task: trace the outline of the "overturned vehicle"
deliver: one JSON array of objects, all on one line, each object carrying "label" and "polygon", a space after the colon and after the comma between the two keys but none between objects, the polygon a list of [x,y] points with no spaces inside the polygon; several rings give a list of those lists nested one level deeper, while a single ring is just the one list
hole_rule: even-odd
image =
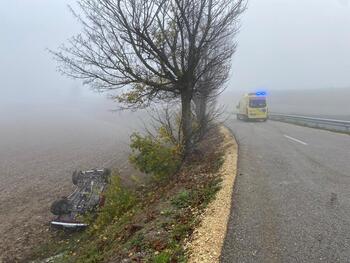
[{"label": "overturned vehicle", "polygon": [[111,173],[109,169],[93,169],[95,170],[81,171],[75,171],[72,176],[73,183],[76,187],[74,191],[67,197],[63,197],[60,199],[53,202],[51,206],[51,213],[55,215],[55,219],[50,222],[52,227],[60,228],[79,229],[83,229],[87,227],[87,224],[80,221],[78,217],[89,211],[93,211],[104,205],[104,193],[110,180]]}]

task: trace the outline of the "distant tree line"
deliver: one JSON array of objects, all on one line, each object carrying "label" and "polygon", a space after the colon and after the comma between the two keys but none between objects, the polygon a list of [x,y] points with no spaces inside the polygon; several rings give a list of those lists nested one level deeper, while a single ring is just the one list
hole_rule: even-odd
[{"label": "distant tree line", "polygon": [[163,103],[177,102],[180,109],[180,129],[184,155],[190,152],[197,138],[201,138],[206,132],[209,121],[215,118],[215,100],[224,87],[229,74],[232,56],[237,48],[234,38],[239,28],[239,18],[246,7],[245,0],[79,0],[80,12],[72,11],[82,25],[82,33],[72,38],[57,51],[53,51],[63,73],[71,77],[81,79],[95,90],[113,92],[115,98],[123,108],[134,109],[144,108],[156,103]]}]

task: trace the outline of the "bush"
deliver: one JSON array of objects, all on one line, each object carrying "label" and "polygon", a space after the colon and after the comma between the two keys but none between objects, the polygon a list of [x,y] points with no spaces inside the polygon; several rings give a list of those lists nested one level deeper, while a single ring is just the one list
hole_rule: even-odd
[{"label": "bush", "polygon": [[128,212],[136,203],[136,198],[134,194],[130,191],[122,187],[120,182],[120,178],[117,176],[112,176],[110,184],[105,194],[105,204],[100,210],[97,217],[94,227],[96,229],[102,228],[112,222],[116,218],[120,218],[123,214]]},{"label": "bush", "polygon": [[159,254],[155,256],[154,257],[152,261],[154,263],[167,263],[171,261],[171,257],[170,253],[169,253],[165,251],[164,251]]},{"label": "bush", "polygon": [[151,174],[156,181],[162,180],[175,173],[181,162],[181,156],[180,151],[178,146],[172,145],[161,138],[154,138],[150,136],[142,136],[136,133],[131,136],[131,145],[132,153],[129,158],[131,163],[138,169],[142,172],[147,174]]},{"label": "bush", "polygon": [[184,208],[190,205],[191,203],[191,193],[189,192],[190,191],[184,190],[180,192],[171,200],[171,202],[175,207],[180,208]]}]

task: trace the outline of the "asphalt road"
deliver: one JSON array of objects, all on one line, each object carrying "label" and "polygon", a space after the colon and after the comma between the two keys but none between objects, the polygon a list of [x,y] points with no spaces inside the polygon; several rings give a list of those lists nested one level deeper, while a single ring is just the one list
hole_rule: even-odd
[{"label": "asphalt road", "polygon": [[237,138],[239,145],[239,169],[233,196],[233,206],[224,247],[222,253],[222,262],[326,262],[350,262],[350,136],[336,133],[270,121],[263,123],[231,120],[227,124]]}]

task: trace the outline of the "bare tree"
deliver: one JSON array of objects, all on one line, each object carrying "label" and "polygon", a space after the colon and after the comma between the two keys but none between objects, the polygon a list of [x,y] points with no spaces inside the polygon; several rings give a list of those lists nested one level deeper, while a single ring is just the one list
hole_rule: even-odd
[{"label": "bare tree", "polygon": [[[220,109],[217,108],[217,97],[223,92],[225,88],[225,84],[228,78],[231,67],[231,54],[229,54],[225,57],[222,56],[225,50],[225,43],[221,43],[220,50],[213,48],[209,54],[209,52],[203,56],[204,58],[202,62],[204,67],[208,68],[204,73],[199,81],[197,82],[193,99],[195,112],[198,125],[197,138],[200,140],[205,134],[207,130],[209,123],[217,118],[220,114]],[[220,55],[221,56],[218,60],[220,63],[207,67],[207,60],[212,61],[207,57]],[[230,46],[233,45],[229,42],[228,45]],[[228,39],[227,41],[232,41],[232,39]]]},{"label": "bare tree", "polygon": [[83,26],[83,33],[76,36],[71,39],[68,46],[62,46],[58,52],[53,52],[56,58],[60,62],[62,72],[72,77],[81,79],[95,89],[99,91],[117,91],[113,96],[127,108],[136,108],[145,107],[153,102],[179,99],[181,106],[181,123],[185,153],[189,151],[191,146],[192,123],[191,102],[194,93],[198,82],[209,68],[218,64],[222,58],[232,56],[234,49],[234,45],[226,45],[224,52],[208,59],[206,66],[201,67],[204,52],[224,41],[233,37],[236,32],[238,18],[245,6],[242,0],[94,0],[78,0],[81,11],[81,16],[72,10]]}]

